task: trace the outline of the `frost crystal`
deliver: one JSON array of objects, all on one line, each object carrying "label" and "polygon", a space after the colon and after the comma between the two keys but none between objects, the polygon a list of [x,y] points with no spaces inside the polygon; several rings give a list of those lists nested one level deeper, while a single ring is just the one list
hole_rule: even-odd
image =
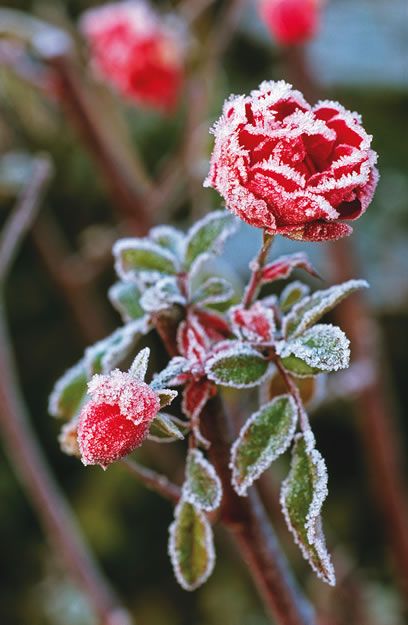
[{"label": "frost crystal", "polygon": [[276,349],[279,356],[284,359],[293,355],[301,360],[313,369],[321,371],[335,371],[349,367],[350,351],[350,342],[342,330],[335,326],[328,324],[318,324],[307,330],[300,336],[287,342],[283,341],[277,344]]},{"label": "frost crystal", "polygon": [[225,102],[222,115],[214,127],[215,142],[210,169],[205,185],[216,188],[225,200],[228,209],[250,224],[272,233],[279,233],[291,238],[317,241],[338,238],[350,233],[351,228],[340,221],[357,219],[367,208],[372,198],[378,177],[375,152],[370,148],[371,138],[363,129],[360,119],[339,105],[321,102],[312,108],[299,92],[293,90],[291,85],[282,81],[263,83],[248,96],[234,97]]}]

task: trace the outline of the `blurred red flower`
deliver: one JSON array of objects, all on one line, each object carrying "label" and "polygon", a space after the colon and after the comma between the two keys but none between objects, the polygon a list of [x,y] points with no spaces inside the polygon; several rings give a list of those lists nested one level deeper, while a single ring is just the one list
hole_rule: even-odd
[{"label": "blurred red flower", "polygon": [[371,201],[378,179],[376,165],[377,155],[371,148],[371,138],[362,127],[360,117],[334,102],[320,102],[312,108],[299,92],[283,81],[263,83],[248,96],[233,97],[224,104],[223,114],[214,127],[215,142],[209,174],[204,184],[215,188],[224,197],[227,208],[251,225],[262,228],[273,234],[279,233],[290,238],[317,241],[340,238],[351,233],[352,227],[340,222],[344,220],[355,220],[365,211]]},{"label": "blurred red flower", "polygon": [[301,43],[313,37],[316,33],[319,27],[320,19],[320,6],[321,4],[319,0],[260,0],[260,15],[271,33],[278,43],[286,45]]},{"label": "blurred red flower", "polygon": [[86,11],[81,19],[81,29],[88,42],[93,66],[98,74],[117,88],[122,95],[139,104],[168,112],[176,106],[183,81],[184,38],[178,23],[159,17],[148,4],[141,0],[130,0],[106,5]]}]

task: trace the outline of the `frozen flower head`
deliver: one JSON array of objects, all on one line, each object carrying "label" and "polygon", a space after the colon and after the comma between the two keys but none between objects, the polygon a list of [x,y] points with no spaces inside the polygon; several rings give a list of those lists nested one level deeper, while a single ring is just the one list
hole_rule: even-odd
[{"label": "frozen flower head", "polygon": [[184,39],[178,24],[169,20],[161,19],[148,4],[141,0],[126,0],[86,11],[81,20],[81,28],[88,42],[93,65],[98,74],[115,86],[120,93],[138,104],[170,112],[176,105],[183,80]]},{"label": "frozen flower head", "polygon": [[280,233],[290,238],[317,241],[341,238],[351,233],[352,229],[342,221],[358,219],[372,200],[379,175],[375,166],[377,155],[371,148],[371,138],[362,127],[360,117],[334,102],[320,102],[312,108],[301,94],[284,81],[274,82],[264,82],[248,96],[233,97],[224,103],[223,114],[214,127],[215,142],[209,174],[204,184],[215,188],[224,197],[227,208],[251,225],[261,228],[272,234]]},{"label": "frozen flower head", "polygon": [[313,37],[316,33],[318,29],[320,20],[320,0],[260,0],[260,13],[263,20],[273,36],[279,44],[290,45],[301,43]]},{"label": "frozen flower head", "polygon": [[152,421],[156,416],[160,407],[160,401],[155,392],[145,383],[135,378],[129,373],[114,370],[110,375],[95,375],[89,383],[90,400],[83,408],[79,418],[78,427],[78,443],[82,461],[86,465],[98,464],[104,467],[132,452],[136,447],[140,446],[147,436]]}]

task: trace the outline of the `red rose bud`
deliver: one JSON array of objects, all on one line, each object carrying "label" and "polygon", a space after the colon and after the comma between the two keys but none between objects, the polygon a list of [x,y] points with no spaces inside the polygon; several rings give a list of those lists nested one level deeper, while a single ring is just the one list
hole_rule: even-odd
[{"label": "red rose bud", "polygon": [[79,418],[78,427],[78,443],[82,461],[86,465],[98,464],[104,467],[125,456],[141,445],[147,436],[152,421],[156,416],[160,408],[159,399],[154,391],[146,384],[128,374],[115,369],[110,375],[95,375],[89,384],[90,401],[83,408]]},{"label": "red rose bud", "polygon": [[341,238],[351,233],[351,227],[341,222],[359,218],[371,202],[378,179],[376,165],[377,155],[370,147],[372,137],[365,132],[358,115],[347,110],[335,102],[320,102],[312,108],[301,94],[284,81],[274,82],[264,82],[248,96],[233,97],[224,103],[223,114],[214,127],[215,142],[209,174],[204,184],[215,188],[225,200],[226,207],[252,226],[262,228],[272,234],[281,234],[290,238],[317,241]]},{"label": "red rose bud", "polygon": [[304,42],[314,37],[319,27],[320,19],[320,4],[319,0],[261,0],[260,5],[260,14],[264,22],[273,36],[279,44],[290,45]]},{"label": "red rose bud", "polygon": [[113,85],[122,95],[139,104],[165,111],[171,111],[176,106],[183,79],[183,63],[184,51],[183,34],[177,24],[160,18],[149,5],[141,0],[130,0],[106,5],[85,12],[81,20],[81,28],[89,44],[92,63],[97,73]]}]

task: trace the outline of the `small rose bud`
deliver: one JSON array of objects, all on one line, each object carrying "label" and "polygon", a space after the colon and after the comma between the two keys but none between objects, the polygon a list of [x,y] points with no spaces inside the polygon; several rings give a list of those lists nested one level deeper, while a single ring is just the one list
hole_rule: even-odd
[{"label": "small rose bud", "polygon": [[301,43],[306,41],[314,37],[319,27],[320,17],[320,4],[319,0],[261,0],[260,5],[260,15],[273,36],[279,44],[290,45]]},{"label": "small rose bud", "polygon": [[109,375],[95,375],[89,383],[90,400],[83,408],[80,415],[78,425],[78,442],[83,464],[88,465],[98,464],[104,467],[125,456],[141,445],[147,436],[151,423],[159,411],[160,407],[159,399],[155,392],[145,383],[135,378],[130,374],[115,370]]},{"label": "small rose bud", "polygon": [[109,82],[125,97],[140,105],[151,107],[167,112],[172,111],[177,103],[184,73],[183,65],[185,48],[184,35],[176,21],[163,19],[143,0],[128,0],[109,4],[86,11],[81,20],[81,29],[88,42],[93,67],[100,76]]}]

